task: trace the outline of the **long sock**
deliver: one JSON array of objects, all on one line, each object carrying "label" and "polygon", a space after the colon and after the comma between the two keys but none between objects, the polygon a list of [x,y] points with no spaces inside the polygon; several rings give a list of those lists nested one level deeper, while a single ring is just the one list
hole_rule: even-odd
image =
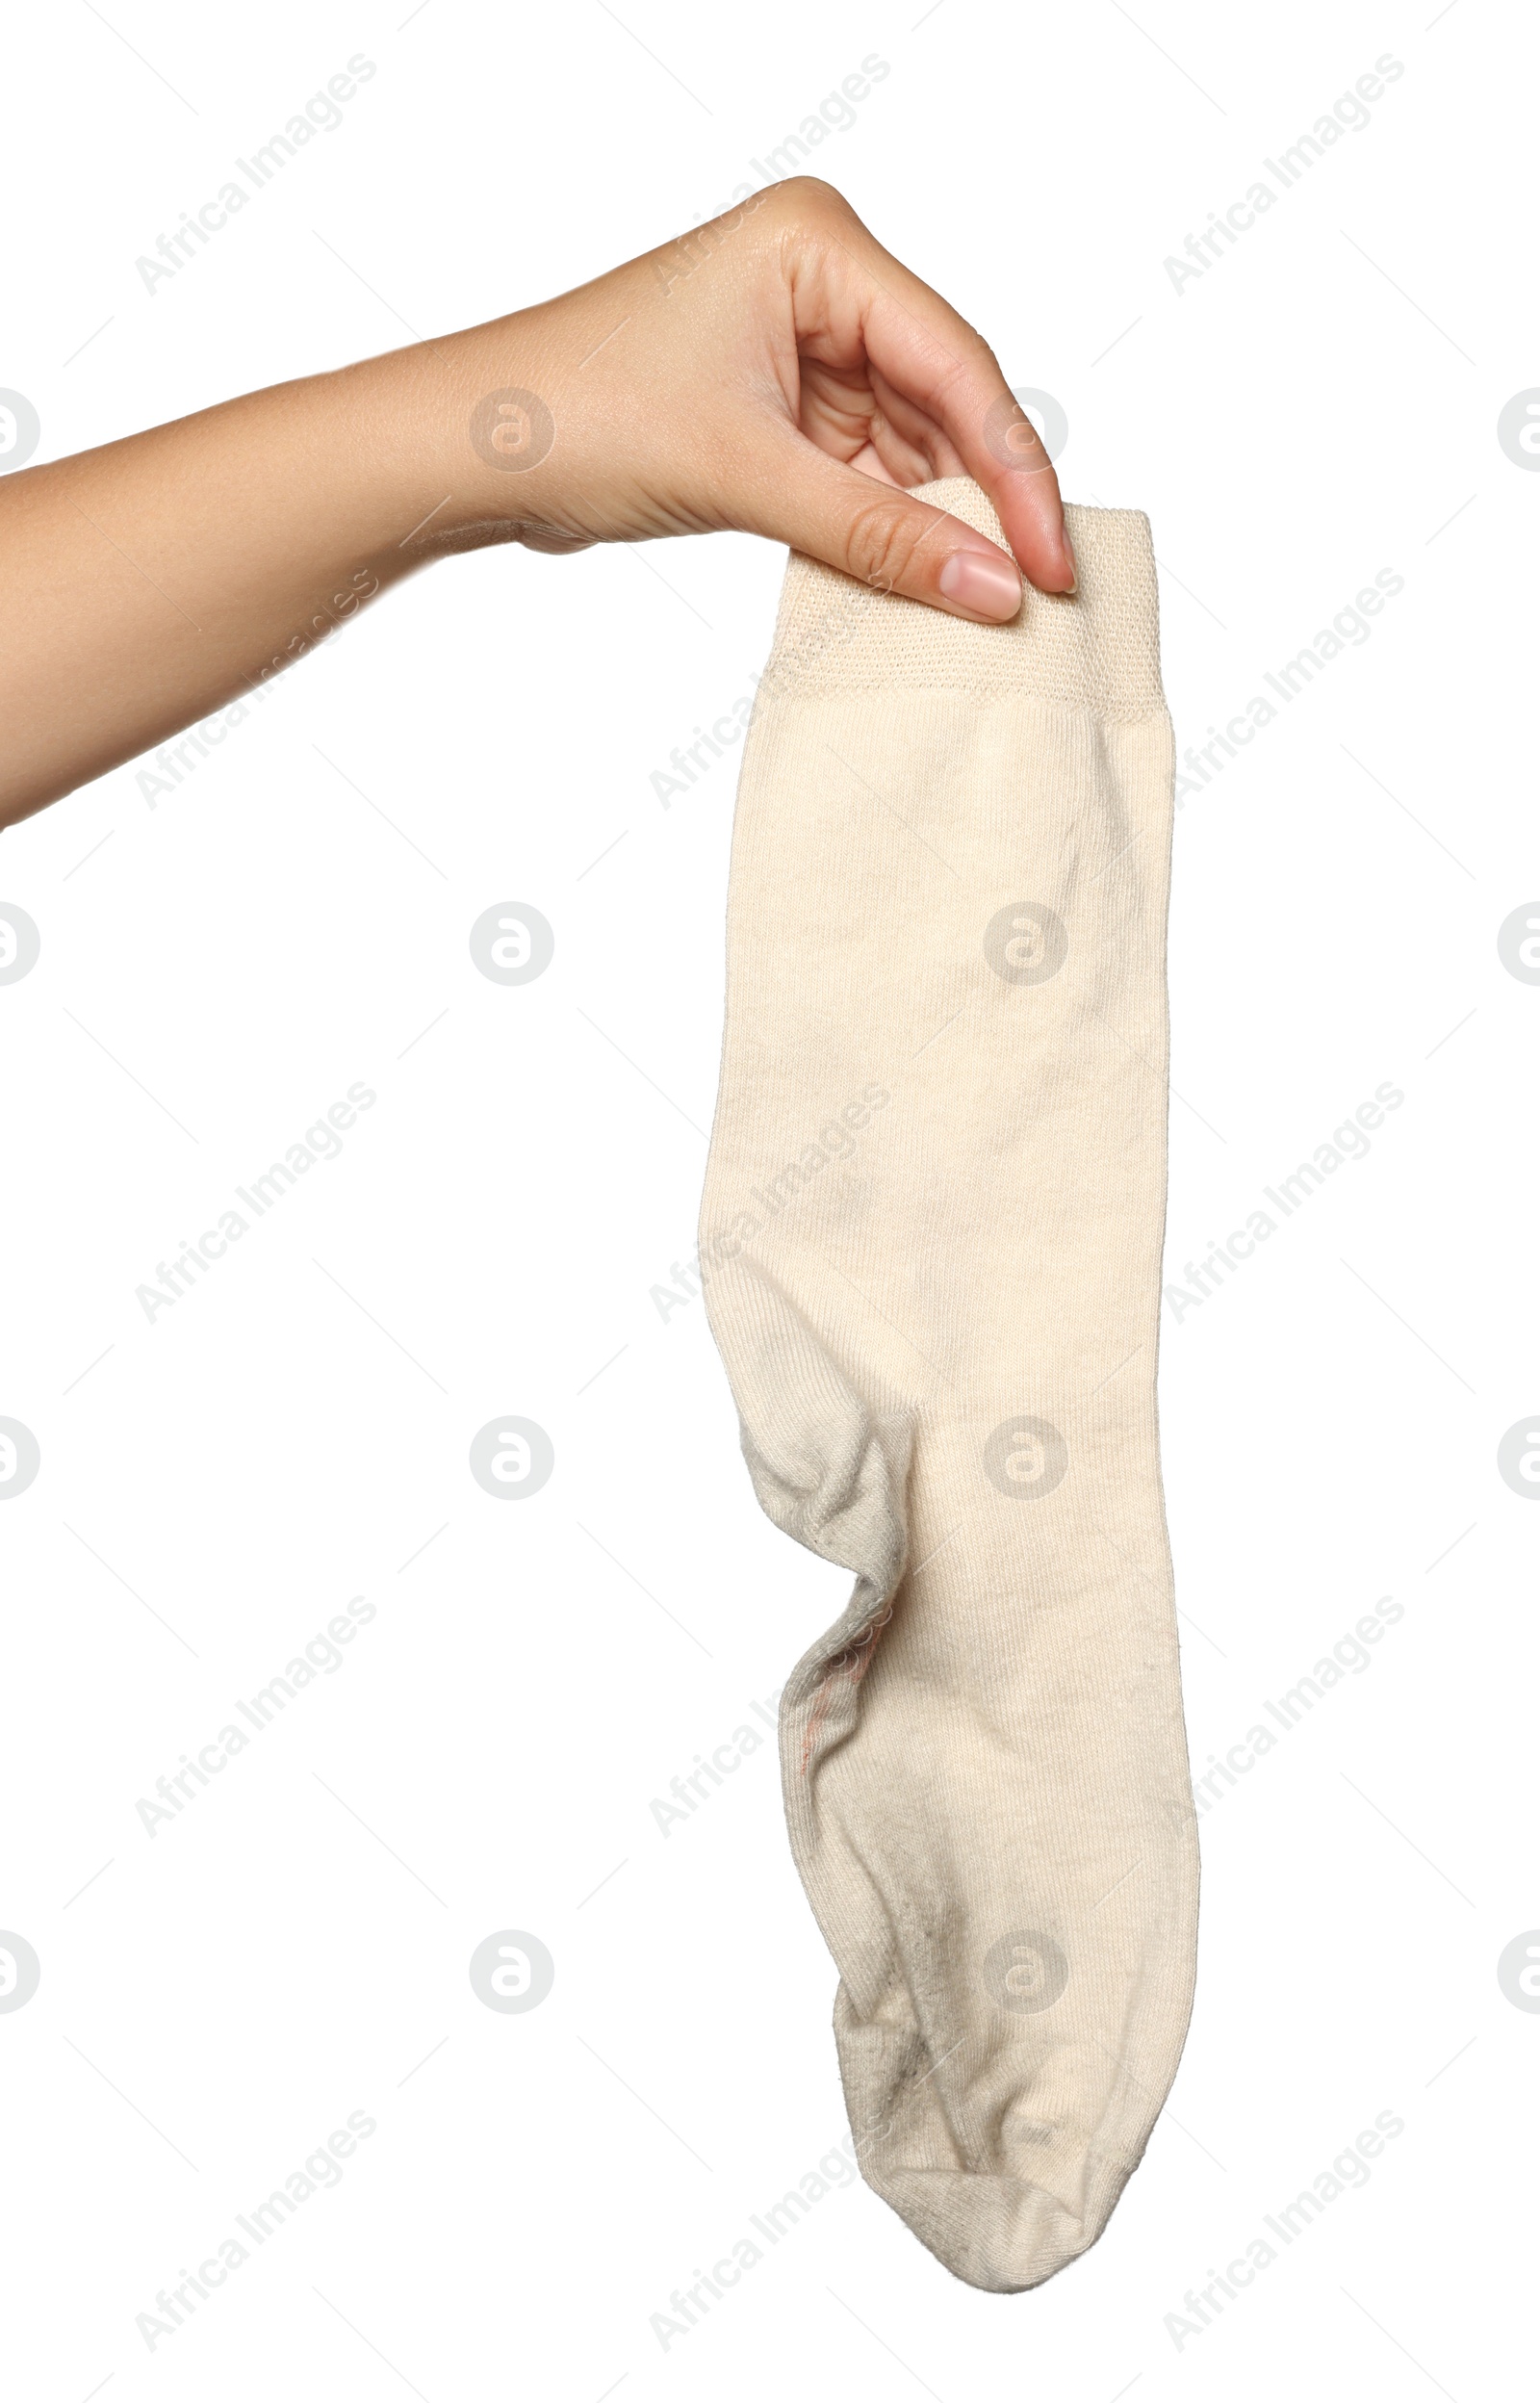
[{"label": "long sock", "polygon": [[[1070,508],[1079,594],[1028,598],[1013,627],[976,628],[793,557],[742,769],[730,878],[728,1026],[701,1227],[706,1297],[758,1499],[775,1523],[857,1577],[849,1608],[797,1666],[783,1698],[781,1762],[798,1870],[840,1973],[834,2033],[862,2173],[951,2270],[979,2287],[1012,2292],[1040,2283],[1094,2241],[1145,2144],[1175,2072],[1192,2004],[1197,1858],[1157,1442],[1155,1377],[1166,1166],[1165,948],[1174,751],[1159,677],[1156,589],[1147,521],[1132,511]],[[969,479],[945,479],[922,495],[1003,542],[990,503]]]}]

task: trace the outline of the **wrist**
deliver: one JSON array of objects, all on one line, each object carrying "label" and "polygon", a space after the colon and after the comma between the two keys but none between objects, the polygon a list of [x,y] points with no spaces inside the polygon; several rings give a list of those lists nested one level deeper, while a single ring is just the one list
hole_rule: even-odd
[{"label": "wrist", "polygon": [[533,337],[532,313],[521,313],[428,342],[399,355],[395,399],[400,444],[387,471],[394,513],[402,529],[378,569],[385,574],[401,572],[429,555],[528,538],[539,547],[566,547],[550,521],[552,475],[539,473],[555,445],[555,419],[538,386],[551,380],[551,361]]}]

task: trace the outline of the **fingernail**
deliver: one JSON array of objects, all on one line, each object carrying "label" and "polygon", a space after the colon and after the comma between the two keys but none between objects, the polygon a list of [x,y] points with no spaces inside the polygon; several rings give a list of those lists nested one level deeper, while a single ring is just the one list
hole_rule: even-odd
[{"label": "fingernail", "polygon": [[1016,570],[1006,559],[973,550],[959,550],[947,556],[938,575],[938,589],[945,598],[990,620],[1005,621],[1014,617],[1021,606],[1022,584]]},{"label": "fingernail", "polygon": [[1068,593],[1072,594],[1078,591],[1078,574],[1077,565],[1067,530],[1062,533],[1062,545],[1065,562],[1070,580],[1066,589]]}]

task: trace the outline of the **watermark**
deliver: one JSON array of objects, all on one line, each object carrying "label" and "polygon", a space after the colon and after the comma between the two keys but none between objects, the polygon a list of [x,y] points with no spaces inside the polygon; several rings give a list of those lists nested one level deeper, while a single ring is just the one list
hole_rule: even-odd
[{"label": "watermark", "polygon": [[330,602],[316,609],[307,626],[295,633],[282,651],[273,654],[268,662],[261,667],[253,684],[258,690],[266,682],[335,637],[367,601],[379,590],[379,581],[372,570],[362,568],[353,572],[346,588],[332,595]]},{"label": "watermark", "polygon": [[1540,1412],[1517,1421],[1504,1434],[1498,1447],[1497,1460],[1500,1475],[1511,1490],[1526,1500],[1540,1500]]},{"label": "watermark", "polygon": [[892,581],[876,575],[861,579],[844,578],[835,597],[811,623],[801,623],[788,643],[778,645],[764,673],[757,679],[757,697],[773,702],[795,692],[825,654],[852,636],[869,619],[865,592],[888,596],[893,590]]},{"label": "watermark", "polygon": [[[692,2273],[695,2284],[673,2290],[667,2311],[654,2312],[649,2324],[662,2350],[699,2326],[713,2307],[832,2193],[856,2184],[859,2173],[857,2165],[863,2140],[849,2132],[774,2204],[748,2217],[747,2231],[732,2242],[725,2256],[712,2263],[708,2272],[697,2266]],[[888,2132],[886,2124],[872,2132],[872,2140]]]},{"label": "watermark", "polygon": [[467,427],[472,448],[486,464],[501,473],[522,473],[534,468],[550,453],[555,439],[555,424],[549,406],[537,394],[519,388],[502,388],[484,395],[473,411]]},{"label": "watermark", "polygon": [[685,793],[709,771],[710,766],[742,739],[751,720],[754,704],[752,695],[744,694],[734,701],[730,710],[713,721],[709,730],[696,725],[692,744],[676,746],[670,753],[667,768],[653,770],[650,777],[651,789],[664,811],[671,807],[675,796]]},{"label": "watermark", "polygon": [[344,1648],[378,1615],[375,1604],[357,1594],[286,1664],[286,1667],[249,1697],[236,1701],[231,1719],[192,1757],[183,1752],[179,1769],[156,1780],[155,1798],[140,1796],[135,1807],[149,1839],[155,1839],[162,1823],[171,1823],[252,1741],[279,1718],[297,1694],[322,1675],[333,1675],[345,1664]]},{"label": "watermark", "polygon": [[17,982],[31,971],[39,958],[41,943],[40,930],[29,914],[15,904],[0,903],[0,985]]},{"label": "watermark", "polygon": [[1050,2008],[1065,1991],[1070,1973],[1068,1958],[1053,1935],[1038,1929],[1017,1929],[1003,1936],[989,1949],[983,1965],[984,1987],[997,2007],[1014,2015],[1036,2015]]},{"label": "watermark", "polygon": [[727,242],[762,204],[771,187],[756,192],[752,186],[738,186],[733,194],[733,202],[654,254],[652,264],[665,298],[671,298],[681,284],[717,256]]},{"label": "watermark", "polygon": [[288,1149],[282,1160],[274,1160],[264,1173],[233,1190],[251,1217],[231,1206],[192,1243],[184,1241],[174,1260],[157,1264],[156,1282],[141,1282],[135,1295],[150,1324],[192,1290],[195,1283],[279,1202],[317,1162],[335,1159],[343,1150],[342,1137],[377,1100],[373,1090],[359,1080]]},{"label": "watermark", "polygon": [[153,765],[142,766],[136,772],[136,789],[153,812],[162,797],[180,788],[214,749],[225,740],[229,732],[246,721],[254,709],[270,697],[267,684],[256,684],[249,700],[238,699],[189,729],[178,741],[162,746],[155,755]]},{"label": "watermark", "polygon": [[15,1931],[0,1929],[0,2013],[13,2012],[25,2006],[37,1992],[41,1975],[40,1961],[36,1950],[26,1938]]},{"label": "watermark", "polygon": [[0,389],[0,472],[10,472],[23,467],[33,454],[40,439],[40,421],[37,409],[27,397],[12,389]]},{"label": "watermark", "polygon": [[551,1436],[535,1422],[519,1416],[505,1415],[489,1421],[474,1437],[468,1454],[472,1474],[483,1489],[500,1502],[526,1498],[544,1486],[553,1472],[555,1455]]},{"label": "watermark", "polygon": [[1315,1705],[1349,1675],[1363,1675],[1373,1665],[1371,1646],[1381,1641],[1388,1629],[1405,1617],[1404,1606],[1389,1594],[1380,1597],[1311,1669],[1275,1699],[1268,1699],[1262,1706],[1264,1713],[1220,1758],[1210,1752],[1205,1772],[1194,1780],[1194,1796],[1198,1818],[1208,1815],[1292,1729],[1302,1723]]},{"label": "watermark", "polygon": [[697,221],[696,228],[654,252],[652,263],[665,297],[671,297],[688,278],[718,255],[727,242],[758,208],[776,184],[802,173],[819,146],[834,135],[850,131],[858,123],[856,110],[891,72],[890,64],[876,54],[870,54],[798,126],[761,158],[748,160],[754,180],[736,185],[729,198]]},{"label": "watermark", "polygon": [[153,2310],[138,2313],[135,2324],[150,2353],[162,2339],[179,2332],[196,2312],[256,2250],[268,2242],[307,2201],[323,2188],[334,2188],[344,2179],[343,2165],[376,2130],[377,2121],[357,2108],[281,2184],[248,2213],[236,2213],[234,2225],[241,2233],[220,2238],[213,2255],[199,2263],[196,2272],[182,2271],[180,2284],[159,2290]]},{"label": "watermark", "polygon": [[1324,1140],[1290,1174],[1262,1188],[1263,1197],[1280,1213],[1277,1220],[1262,1207],[1250,1212],[1245,1227],[1234,1229],[1222,1242],[1211,1244],[1206,1258],[1198,1265],[1190,1260],[1182,1270],[1187,1283],[1166,1282],[1162,1294],[1177,1324],[1215,1296],[1278,1229],[1281,1222],[1295,1215],[1347,1161],[1363,1159],[1372,1148],[1370,1137],[1404,1102],[1404,1092],[1387,1080]]},{"label": "watermark", "polygon": [[[1500,926],[1497,941],[1500,959],[1506,971],[1518,980],[1530,984],[1540,984],[1540,901],[1523,905],[1508,915]],[[4,912],[0,909],[0,974],[3,974]]]},{"label": "watermark", "polygon": [[193,213],[184,212],[175,231],[159,236],[154,256],[141,255],[135,265],[146,293],[153,298],[160,284],[172,278],[270,183],[299,149],[320,134],[337,130],[343,122],[343,106],[378,72],[375,64],[361,54],[357,54],[277,132],[247,159],[238,156],[233,164],[244,181],[229,180]]},{"label": "watermark", "polygon": [[666,768],[653,770],[649,780],[654,796],[666,811],[680,794],[687,792],[740,740],[750,726],[757,698],[772,702],[788,695],[827,654],[851,637],[866,622],[867,612],[861,594],[867,590],[886,596],[893,590],[892,581],[877,576],[862,579],[845,578],[838,595],[812,621],[800,623],[790,638],[779,645],[764,673],[749,673],[757,695],[743,694],[707,729],[696,726],[692,744],[674,747]]},{"label": "watermark", "polygon": [[[667,1841],[676,1822],[683,1823],[699,1810],[750,1755],[761,1748],[769,1739],[745,1718],[724,1743],[714,1747],[708,1759],[697,1752],[694,1769],[671,1779],[668,1791],[673,1799],[654,1796],[649,1805],[661,1837]],[[770,1695],[749,1706],[774,1737],[778,1725],[777,1707],[783,1689],[779,1688]]]},{"label": "watermark", "polygon": [[0,1416],[0,1501],[15,1498],[33,1484],[40,1467],[40,1449],[37,1436],[22,1422],[8,1416]]},{"label": "watermark", "polygon": [[1068,1452],[1065,1436],[1051,1422],[1026,1414],[1002,1423],[992,1432],[984,1448],[984,1463],[987,1475],[999,1492],[1011,1500],[1040,1499],[1055,1489],[1067,1471]]},{"label": "watermark", "polygon": [[1373,2128],[1364,2130],[1293,2201],[1273,2214],[1263,2214],[1263,2225],[1270,2235],[1257,2235],[1245,2245],[1244,2254],[1227,2263],[1222,2271],[1208,2269],[1209,2285],[1200,2289],[1189,2288],[1181,2311],[1166,2313],[1163,2324],[1178,2353],[1192,2338],[1204,2334],[1244,2290],[1347,2191],[1367,2185],[1372,2175],[1371,2165],[1404,2130],[1405,2121],[1388,2108],[1377,2113]]},{"label": "watermark", "polygon": [[153,765],[142,767],[136,772],[136,789],[153,811],[163,796],[177,790],[188,781],[202,760],[226,739],[228,733],[247,720],[254,709],[268,699],[270,687],[265,680],[286,661],[279,658],[253,685],[249,698],[239,698],[187,730],[178,741],[162,746],[156,753]]},{"label": "watermark", "polygon": [[470,1983],[479,2002],[501,2014],[518,2014],[536,2008],[547,1999],[554,1983],[555,1966],[552,1953],[540,1938],[524,1930],[504,1929],[485,1937],[473,1952],[469,1965]]},{"label": "watermark", "polygon": [[1254,694],[1221,730],[1210,725],[1206,744],[1188,747],[1179,765],[1174,789],[1175,808],[1181,809],[1190,795],[1201,791],[1269,726],[1347,648],[1360,648],[1372,637],[1372,621],[1405,587],[1405,579],[1395,569],[1383,568],[1315,636],[1275,673],[1264,670],[1261,678],[1277,699]]},{"label": "watermark", "polygon": [[698,220],[694,229],[656,250],[651,262],[664,297],[670,299],[692,275],[718,256],[726,245],[760,206],[777,184],[804,172],[814,152],[834,135],[851,131],[858,121],[856,110],[891,72],[890,64],[871,53],[798,126],[761,159],[749,159],[753,180],[736,185],[729,199]]},{"label": "watermark", "polygon": [[1365,131],[1372,121],[1370,110],[1405,72],[1404,65],[1387,52],[1375,60],[1373,70],[1358,77],[1353,87],[1276,158],[1265,157],[1262,164],[1270,181],[1257,180],[1222,213],[1211,212],[1207,227],[1198,235],[1188,234],[1182,257],[1167,256],[1163,266],[1178,297],[1183,297],[1187,284],[1202,277],[1290,190],[1306,176],[1314,164],[1348,134]]},{"label": "watermark", "polygon": [[178,740],[161,746],[152,762],[136,773],[136,788],[152,812],[163,797],[179,789],[213,750],[224,742],[232,730],[246,722],[256,708],[265,704],[282,671],[336,638],[352,616],[379,590],[378,577],[371,570],[361,569],[352,574],[348,584],[317,608],[307,626],[295,632],[287,644],[246,680],[250,689],[187,730]]},{"label": "watermark", "polygon": [[[1501,1953],[1497,1966],[1498,1982],[1506,2000],[1516,2007],[1527,2013],[1540,2013],[1540,1929],[1530,1929],[1513,1938]],[[13,1939],[0,1936],[0,1948]]]},{"label": "watermark", "polygon": [[1068,955],[1068,934],[1062,919],[1047,904],[1022,902],[1007,905],[992,917],[984,932],[983,952],[990,968],[1005,983],[1033,985],[1047,981],[1059,972]]},{"label": "watermark", "polygon": [[556,943],[552,927],[541,912],[523,902],[509,901],[493,906],[479,915],[471,928],[469,942],[472,958],[479,971],[490,980],[506,985],[519,985],[535,980],[551,964]]},{"label": "watermark", "polygon": [[[1540,470],[1540,388],[1527,388],[1514,395],[1504,405],[1497,420],[1497,434],[1500,445],[1507,457],[1518,466],[1531,472]],[[0,404],[13,396],[0,395]]]},{"label": "watermark", "polygon": [[666,1325],[676,1310],[684,1308],[703,1292],[706,1271],[699,1246],[685,1263],[672,1262],[669,1273],[673,1283],[655,1282],[650,1287],[650,1298]]},{"label": "watermark", "polygon": [[1013,387],[1009,393],[1001,396],[987,409],[981,429],[985,445],[1000,465],[1013,472],[1039,473],[1057,460],[1066,444],[1069,430],[1067,413],[1056,397],[1037,387]]},{"label": "watermark", "polygon": [[712,1269],[735,1258],[833,1164],[854,1159],[859,1148],[856,1137],[866,1129],[875,1114],[886,1108],[893,1097],[884,1086],[871,1083],[829,1119],[792,1160],[749,1192],[763,1216],[745,1207],[738,1210],[727,1226],[705,1235],[685,1269],[675,1263],[670,1271],[682,1290],[655,1282],[649,1293],[664,1323],[701,1292]]},{"label": "watermark", "polygon": [[856,111],[891,73],[891,65],[876,53],[867,55],[800,124],[761,158],[752,156],[747,163],[756,180],[736,186],[728,202],[711,214],[712,220],[727,215],[772,185],[808,170],[806,165],[822,144],[836,134],[848,132],[857,124]]}]

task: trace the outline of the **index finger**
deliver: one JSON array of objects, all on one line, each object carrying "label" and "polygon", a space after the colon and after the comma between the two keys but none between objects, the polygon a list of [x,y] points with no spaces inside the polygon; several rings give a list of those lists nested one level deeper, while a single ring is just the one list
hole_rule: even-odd
[{"label": "index finger", "polygon": [[1037,587],[1047,592],[1073,592],[1077,580],[1057,477],[1038,431],[1011,390],[998,361],[985,339],[937,293],[888,253],[856,219],[862,239],[858,247],[846,245],[854,269],[871,281],[861,313],[868,355],[885,378],[941,426],[969,473],[989,496],[1022,570]]}]

